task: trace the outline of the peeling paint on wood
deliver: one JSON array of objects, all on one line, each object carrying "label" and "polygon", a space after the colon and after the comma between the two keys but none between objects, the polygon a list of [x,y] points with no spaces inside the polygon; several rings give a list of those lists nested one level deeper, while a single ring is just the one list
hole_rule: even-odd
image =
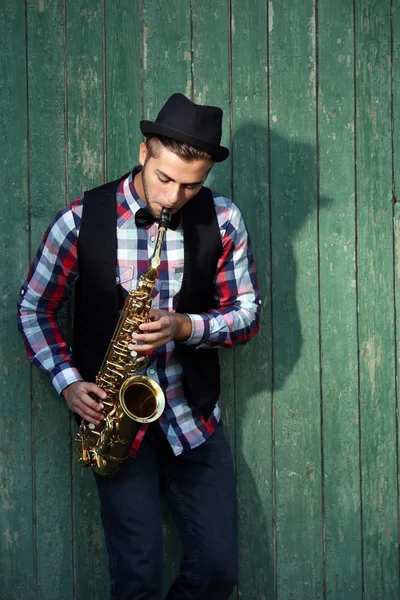
[{"label": "peeling paint on wood", "polygon": [[358,216],[359,338],[361,355],[360,365],[362,501],[362,538],[364,557],[364,592],[366,597],[382,600],[399,597],[398,550],[386,535],[386,527],[381,524],[391,522],[397,531],[397,525],[393,521],[393,515],[397,513],[398,489],[392,474],[396,471],[396,454],[393,450],[396,440],[396,410],[394,361],[393,250],[391,121],[390,68],[386,57],[390,54],[390,7],[376,0],[359,0],[356,4],[356,52],[362,58],[357,75],[357,164]]},{"label": "peeling paint on wood", "polygon": [[23,6],[11,1],[2,2],[0,13],[0,76],[2,83],[0,106],[2,117],[0,121],[0,178],[4,192],[0,219],[1,253],[0,285],[2,296],[8,300],[0,304],[0,362],[1,366],[0,395],[0,569],[1,576],[0,593],[1,600],[29,598],[33,598],[35,569],[32,551],[33,545],[33,514],[31,436],[31,406],[29,369],[15,322],[15,299],[29,263],[29,243],[25,227],[28,212],[27,109],[26,103],[27,81],[25,50],[25,11]]},{"label": "peeling paint on wood", "polygon": [[[318,307],[318,261],[316,241],[317,179],[315,88],[316,59],[314,2],[274,3],[274,25],[269,38],[271,72],[270,81],[271,114],[275,116],[271,126],[271,198],[273,347],[274,367],[274,402],[280,409],[274,420],[275,450],[275,469],[281,474],[276,483],[277,563],[277,583],[278,597],[321,598],[323,593],[323,553],[320,442],[319,416],[320,410]],[[298,473],[300,477],[287,477],[288,472]]]}]

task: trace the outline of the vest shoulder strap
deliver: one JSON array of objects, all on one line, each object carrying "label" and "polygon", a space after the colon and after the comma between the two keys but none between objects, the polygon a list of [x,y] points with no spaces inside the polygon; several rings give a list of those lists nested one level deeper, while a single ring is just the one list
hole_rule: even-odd
[{"label": "vest shoulder strap", "polygon": [[99,282],[102,288],[115,288],[116,266],[116,249],[117,245],[116,234],[116,189],[121,180],[128,175],[124,175],[123,177],[85,192],[84,197],[82,217],[78,240],[78,256],[80,271],[85,271],[85,276],[91,277],[91,272],[95,273],[91,264],[86,264],[86,261],[91,261],[94,256],[101,268],[96,270],[96,276],[102,278]]}]

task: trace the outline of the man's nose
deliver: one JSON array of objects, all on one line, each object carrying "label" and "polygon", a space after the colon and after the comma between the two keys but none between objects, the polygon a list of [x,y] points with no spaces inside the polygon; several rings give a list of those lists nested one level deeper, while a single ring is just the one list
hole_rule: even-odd
[{"label": "man's nose", "polygon": [[166,194],[166,197],[170,204],[172,205],[177,202],[180,192],[180,187],[179,185],[175,185],[175,186],[170,188]]}]

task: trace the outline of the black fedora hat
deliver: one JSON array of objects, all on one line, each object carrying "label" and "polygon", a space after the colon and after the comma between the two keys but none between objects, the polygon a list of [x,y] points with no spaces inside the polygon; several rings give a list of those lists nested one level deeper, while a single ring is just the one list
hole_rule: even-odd
[{"label": "black fedora hat", "polygon": [[160,111],[155,121],[142,120],[139,125],[145,138],[151,135],[158,135],[184,142],[207,152],[218,162],[224,161],[229,155],[229,150],[220,145],[222,132],[222,110],[218,107],[195,104],[184,95],[175,92],[167,101]]}]

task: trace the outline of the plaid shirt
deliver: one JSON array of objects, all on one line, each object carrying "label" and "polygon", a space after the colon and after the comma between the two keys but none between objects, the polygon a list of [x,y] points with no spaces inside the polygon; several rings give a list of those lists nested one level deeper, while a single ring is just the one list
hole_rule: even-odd
[{"label": "plaid shirt", "polygon": [[[48,374],[58,394],[71,383],[82,379],[72,359],[72,352],[56,319],[57,312],[65,301],[70,298],[72,287],[79,275],[77,245],[84,197],[80,197],[61,210],[47,230],[25,281],[22,286],[18,303],[18,324],[30,361]],[[257,331],[261,303],[249,237],[239,209],[228,199],[213,191],[216,213],[221,234],[223,253],[219,260],[214,285],[217,308],[201,314],[189,314],[192,321],[192,335],[186,343],[200,348],[211,347],[229,347],[247,342]],[[175,455],[202,444],[214,431],[220,419],[220,410],[217,404],[207,423],[196,409],[187,405],[182,388],[182,368],[174,353],[174,340],[150,353],[146,374],[166,388],[166,408],[159,422]],[[148,269],[149,259],[154,250],[158,228],[156,224],[143,228],[136,228],[134,216],[137,210],[145,205],[134,190],[132,173],[119,184],[117,192],[117,263],[116,282],[121,285],[126,296],[128,289],[135,289],[140,275]],[[159,274],[153,293],[152,306],[169,311],[176,310],[182,281],[184,254],[182,225],[178,225],[177,230],[167,230]],[[147,427],[140,428],[131,450],[131,457],[137,452]]]}]

